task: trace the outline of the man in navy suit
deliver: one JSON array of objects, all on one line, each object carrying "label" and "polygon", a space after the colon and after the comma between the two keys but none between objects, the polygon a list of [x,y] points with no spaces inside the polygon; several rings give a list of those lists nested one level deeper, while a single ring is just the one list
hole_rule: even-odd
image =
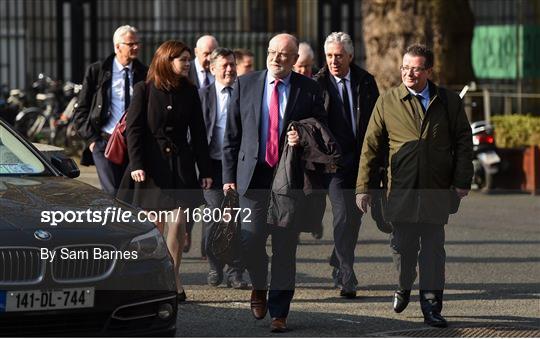
[{"label": "man in navy suit", "polygon": [[[291,122],[313,117],[325,123],[327,119],[319,87],[313,80],[291,71],[298,58],[298,41],[294,36],[287,34],[278,34],[271,39],[268,47],[267,70],[255,72],[239,77],[234,87],[228,113],[223,145],[223,174],[224,190],[231,188],[237,190],[240,197],[240,207],[244,213],[248,208],[251,214],[243,213],[242,218],[246,217],[249,221],[241,220],[241,238],[242,258],[250,276],[253,289],[251,295],[251,309],[255,319],[263,319],[268,309],[272,318],[271,327],[272,332],[282,332],[287,330],[286,321],[295,287],[296,253],[298,231],[267,224],[267,216],[270,192],[274,171],[278,164],[280,151],[285,141],[293,147],[299,147],[301,136],[294,130],[286,132],[287,125]],[[270,289],[267,293],[268,256],[266,252],[266,239],[272,234],[272,260]]]},{"label": "man in navy suit", "polygon": [[[226,48],[218,47],[210,54],[210,70],[216,81],[210,85],[199,90],[201,100],[203,116],[205,124],[212,166],[212,173],[213,183],[212,188],[203,192],[206,202],[206,208],[212,210],[220,208],[225,195],[222,189],[222,152],[223,136],[225,131],[228,108],[233,85],[236,79],[236,64],[233,50]],[[210,234],[218,224],[213,220],[209,222],[203,222],[205,234],[204,240],[208,261],[210,267],[207,279],[208,284],[212,286],[219,286],[224,279],[223,271],[224,267],[208,248]],[[240,257],[238,257],[227,267],[226,285],[238,289],[247,288],[247,283],[243,281]]]},{"label": "man in navy suit", "polygon": [[360,227],[362,214],[356,206],[354,193],[360,155],[366,129],[373,109],[379,94],[374,77],[365,70],[354,64],[354,50],[352,40],[348,34],[343,32],[334,32],[329,35],[324,44],[326,64],[314,78],[320,85],[329,119],[328,125],[332,133],[341,147],[343,158],[343,167],[336,172],[327,175],[328,194],[332,205],[335,246],[331,255],[330,264],[333,268],[332,276],[336,287],[340,288],[340,296],[347,298],[355,298],[358,283],[354,270],[355,249]]}]

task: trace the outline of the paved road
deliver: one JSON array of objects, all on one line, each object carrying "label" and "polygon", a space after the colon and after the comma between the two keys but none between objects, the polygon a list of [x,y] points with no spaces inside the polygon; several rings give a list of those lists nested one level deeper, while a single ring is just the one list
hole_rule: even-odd
[{"label": "paved road", "polygon": [[[359,297],[353,301],[338,298],[339,291],[333,288],[327,259],[332,249],[331,211],[327,210],[325,216],[325,233],[322,240],[315,240],[308,234],[303,234],[298,251],[297,288],[288,323],[292,329],[286,336],[302,337],[403,336],[501,336],[540,336],[540,198],[524,194],[509,194],[487,195],[472,193],[462,204],[459,215],[453,216],[446,228],[447,280],[443,313],[452,325],[449,329],[432,331],[423,325],[417,291],[413,291],[412,302],[402,314],[392,312],[391,297],[396,281],[386,235],[378,231],[369,216],[364,218],[356,251],[356,271],[359,282]],[[249,291],[236,291],[225,287],[211,288],[206,285],[207,262],[201,259],[199,251],[200,227],[196,226],[194,233],[195,244],[182,263],[181,274],[188,296],[188,301],[180,306],[177,335],[183,337],[212,337],[217,336],[254,337],[269,336],[269,319],[254,321],[249,310]],[[83,168],[81,180],[98,185],[95,176],[90,168]]]}]

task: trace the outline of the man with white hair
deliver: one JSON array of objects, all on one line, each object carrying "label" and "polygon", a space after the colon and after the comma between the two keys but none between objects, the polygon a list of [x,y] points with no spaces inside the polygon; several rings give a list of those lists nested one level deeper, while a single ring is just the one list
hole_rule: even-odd
[{"label": "man with white hair", "polygon": [[86,140],[88,147],[83,154],[81,165],[88,165],[95,164],[102,189],[111,195],[115,196],[126,167],[110,162],[104,155],[106,145],[116,125],[128,108],[135,83],[146,80],[147,67],[137,59],[140,46],[136,28],[127,24],[118,28],[113,35],[114,53],[104,60],[90,65],[87,70],[84,79],[75,114],[75,120],[79,135]]},{"label": "man with white hair", "polygon": [[[326,124],[326,114],[318,86],[314,81],[291,71],[298,58],[298,40],[290,34],[278,34],[270,40],[267,51],[267,70],[252,72],[238,78],[234,85],[228,111],[222,151],[223,176],[224,190],[233,189],[239,193],[239,204],[242,211],[249,211],[249,215],[243,215],[241,225],[241,254],[252,281],[251,310],[255,319],[264,319],[268,310],[272,318],[271,327],[272,332],[283,332],[287,330],[287,318],[294,293],[296,266],[296,250],[299,230],[268,224],[267,218],[273,174],[279,162],[280,150],[285,142],[294,147],[301,147],[301,137],[296,130],[286,131],[290,122],[310,118],[314,118]],[[271,276],[269,291],[267,282],[269,258],[266,252],[266,239],[272,234],[272,251]]]},{"label": "man with white hair", "polygon": [[190,79],[198,88],[202,88],[212,84],[215,80],[215,78],[210,71],[210,55],[219,45],[215,37],[211,35],[204,35],[197,40],[194,50],[195,58],[192,63],[189,74]]},{"label": "man with white hair", "polygon": [[353,267],[354,261],[354,253],[358,236],[362,215],[356,207],[354,194],[360,154],[365,133],[372,111],[379,94],[376,82],[373,76],[353,63],[354,50],[351,38],[346,32],[334,32],[329,35],[324,44],[326,64],[314,78],[319,84],[322,90],[325,104],[329,119],[328,124],[342,151],[343,166],[335,174],[328,174],[326,183],[333,213],[334,241],[335,245],[330,260],[330,264],[333,268],[332,276],[334,281],[334,285],[340,289],[340,296],[347,298],[356,298],[357,281]]},{"label": "man with white hair", "polygon": [[311,78],[313,75],[314,53],[310,45],[306,42],[301,42],[299,45],[299,57],[297,61],[294,66],[294,71],[298,73],[306,76]]}]

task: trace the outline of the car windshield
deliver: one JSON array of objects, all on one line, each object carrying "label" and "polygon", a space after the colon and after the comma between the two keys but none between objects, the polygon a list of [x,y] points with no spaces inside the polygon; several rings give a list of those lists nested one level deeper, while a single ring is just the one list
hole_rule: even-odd
[{"label": "car windshield", "polygon": [[40,159],[35,156],[32,151],[4,126],[0,124],[0,176],[29,174],[30,175],[43,174],[46,170],[45,166]]}]

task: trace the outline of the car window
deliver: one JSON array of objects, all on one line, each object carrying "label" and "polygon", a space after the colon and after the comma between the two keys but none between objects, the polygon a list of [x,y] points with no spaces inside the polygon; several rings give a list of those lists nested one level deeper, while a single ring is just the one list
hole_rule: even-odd
[{"label": "car window", "polygon": [[45,166],[20,140],[7,129],[4,126],[0,125],[0,175],[32,174],[40,174],[45,172]]}]

